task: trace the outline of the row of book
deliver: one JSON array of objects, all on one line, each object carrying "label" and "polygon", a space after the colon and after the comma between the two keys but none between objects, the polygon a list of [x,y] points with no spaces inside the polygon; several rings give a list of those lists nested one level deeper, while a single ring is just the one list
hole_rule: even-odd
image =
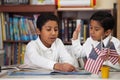
[{"label": "row of book", "polygon": [[20,43],[13,43],[15,44],[11,43],[4,43],[4,51],[5,49],[4,56],[4,65],[8,65],[19,64],[23,64],[24,60],[24,56],[25,52],[26,44]]},{"label": "row of book", "polygon": [[80,35],[79,36],[81,43],[82,43],[87,39],[85,38],[89,37],[89,28],[88,21],[87,20],[79,19],[73,19],[67,18],[63,18],[62,21],[62,26],[61,24],[62,28],[61,30],[62,38],[63,42],[70,42],[73,34],[73,32],[78,25],[82,26],[81,27]]},{"label": "row of book", "polygon": [[29,5],[27,4],[36,5],[43,5],[50,4],[54,4],[54,0],[0,0],[1,2],[0,1],[1,5]]},{"label": "row of book", "polygon": [[17,41],[21,40],[24,41],[28,41],[33,40],[37,38],[36,27],[35,20],[33,18],[29,18],[25,16],[13,15],[11,17],[11,15],[7,13],[3,14],[1,12],[1,17],[2,21],[0,25],[2,25],[2,31],[3,41],[9,40],[13,41]]},{"label": "row of book", "polygon": [[30,2],[30,0],[0,0],[1,1],[1,5],[12,5],[25,4],[29,4]]}]

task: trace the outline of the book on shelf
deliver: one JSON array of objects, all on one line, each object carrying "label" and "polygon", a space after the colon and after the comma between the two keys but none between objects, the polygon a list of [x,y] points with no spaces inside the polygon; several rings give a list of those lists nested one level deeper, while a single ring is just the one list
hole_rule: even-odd
[{"label": "book on shelf", "polygon": [[29,4],[30,2],[30,0],[1,0],[1,5],[18,5],[25,4]]},{"label": "book on shelf", "polygon": [[54,0],[31,0],[30,3],[30,4],[35,5],[44,5],[51,4],[55,4]]},{"label": "book on shelf", "polygon": [[[11,45],[10,47],[8,43],[7,47],[5,44],[4,47],[4,51],[5,49],[4,56],[4,65],[8,64],[9,66],[9,62],[7,61],[12,61],[9,59],[11,59],[10,55],[11,55],[11,50],[10,52],[11,48],[10,49]],[[7,53],[9,54],[6,54]],[[9,57],[10,57],[10,58],[9,58]]]},{"label": "book on shelf", "polygon": [[20,43],[13,43],[15,44],[9,43],[5,43],[4,46],[4,51],[5,49],[4,56],[4,65],[10,65],[19,64],[23,64],[24,60],[24,56],[25,52],[26,44]]},{"label": "book on shelf", "polygon": [[58,8],[88,8],[86,7],[90,8],[88,7],[94,7],[96,4],[96,0],[55,0],[55,4],[56,4]]},{"label": "book on shelf", "polygon": [[[15,14],[4,13],[0,13],[0,49],[4,49],[5,50],[4,53],[4,62],[3,60],[4,65],[22,64],[24,61],[24,56],[26,45],[26,41],[35,40],[37,37],[36,28],[34,16],[26,16],[20,15],[15,13]],[[25,44],[24,42],[25,40]]]},{"label": "book on shelf", "polygon": [[4,13],[5,17],[4,15],[5,19],[5,28],[6,36],[6,40],[10,40],[10,32],[9,19],[9,15],[6,13]]},{"label": "book on shelf", "polygon": [[21,56],[20,57],[21,60],[20,61],[22,65],[24,62],[24,57],[26,46],[26,44],[22,44]]},{"label": "book on shelf", "polygon": [[0,17],[0,49],[3,49],[3,44],[2,31],[2,23],[1,14]]},{"label": "book on shelf", "polygon": [[6,40],[6,33],[5,30],[6,32],[5,27],[5,14],[3,13],[1,13],[1,19],[2,31],[2,39],[5,40]]},{"label": "book on shelf", "polygon": [[67,42],[68,40],[68,20],[66,19],[64,19],[64,35],[63,33],[64,37],[64,40],[63,41]]},{"label": "book on shelf", "polygon": [[13,28],[14,40],[17,40],[15,41],[20,40],[20,35],[19,30],[21,29],[18,28],[19,24],[19,17],[15,16],[13,16]]},{"label": "book on shelf", "polygon": [[30,39],[31,40],[35,40],[37,37],[36,29],[36,25],[34,24],[36,24],[34,20],[32,19],[26,19],[27,27],[29,31]]},{"label": "book on shelf", "polygon": [[19,40],[24,41],[28,41],[33,40],[37,38],[36,29],[36,27],[34,17],[30,17],[18,15],[16,14],[11,15],[8,13],[4,13],[6,14],[1,13],[1,27],[2,35],[1,33],[2,37],[1,39],[4,41],[10,40],[13,41],[21,41]]},{"label": "book on shelf", "polygon": [[89,30],[89,24],[88,26],[87,20],[81,19],[67,18],[63,18],[62,20],[62,24],[61,22],[62,26],[61,30],[62,38],[63,42],[71,42],[72,35],[76,27],[78,27],[79,24],[81,28],[80,34],[79,32],[79,37],[77,38],[79,38],[81,43],[85,43],[84,42],[89,35],[88,28]]},{"label": "book on shelf", "polygon": [[14,35],[13,22],[13,18],[11,17],[9,17],[9,25],[10,29],[9,27],[10,31],[10,40],[14,40]]},{"label": "book on shelf", "polygon": [[18,53],[17,58],[17,64],[21,64],[21,58],[22,48],[21,50],[22,44],[20,43],[18,43],[18,51],[17,55]]},{"label": "book on shelf", "polygon": [[37,35],[35,30],[37,29],[35,29],[36,27],[34,24],[34,20],[23,17],[22,17],[20,21],[21,30],[20,28],[21,32],[21,40],[25,40],[25,41],[29,40],[33,40],[37,38]]}]

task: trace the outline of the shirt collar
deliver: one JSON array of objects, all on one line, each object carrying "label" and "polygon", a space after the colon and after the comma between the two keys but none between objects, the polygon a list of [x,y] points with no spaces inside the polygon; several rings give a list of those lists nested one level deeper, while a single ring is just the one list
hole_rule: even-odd
[{"label": "shirt collar", "polygon": [[108,46],[106,45],[108,44],[111,37],[112,37],[111,34],[108,36],[103,40],[104,46]]},{"label": "shirt collar", "polygon": [[47,51],[45,50],[54,50],[55,42],[52,44],[50,48],[48,48],[44,45],[39,37],[36,39],[38,46],[39,44],[39,48],[40,46],[43,50]]},{"label": "shirt collar", "polygon": [[[103,41],[104,46],[107,46],[108,43],[111,37],[112,37],[111,34],[110,35],[106,37]],[[100,43],[98,42],[100,41],[96,41],[94,40],[90,37],[92,44],[96,44],[96,45]],[[95,45],[94,45],[94,46],[95,46]]]}]

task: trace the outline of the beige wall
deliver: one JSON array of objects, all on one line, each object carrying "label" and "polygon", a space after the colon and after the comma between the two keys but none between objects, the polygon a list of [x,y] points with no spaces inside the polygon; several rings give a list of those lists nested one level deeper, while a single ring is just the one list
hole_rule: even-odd
[{"label": "beige wall", "polygon": [[95,9],[112,9],[113,7],[113,3],[117,3],[117,37],[120,41],[120,30],[119,32],[120,28],[120,0],[96,0],[96,4]]},{"label": "beige wall", "polygon": [[119,32],[120,28],[120,0],[117,0],[117,5],[118,3],[117,10],[118,8],[117,13],[117,37],[120,41],[120,30]]},{"label": "beige wall", "polygon": [[100,9],[112,9],[113,7],[113,3],[114,3],[118,0],[96,0],[96,4],[95,8]]}]

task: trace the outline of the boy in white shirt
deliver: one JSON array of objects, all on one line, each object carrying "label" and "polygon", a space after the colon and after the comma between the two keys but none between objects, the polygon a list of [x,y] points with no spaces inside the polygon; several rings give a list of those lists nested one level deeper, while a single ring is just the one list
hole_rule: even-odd
[{"label": "boy in white shirt", "polygon": [[57,39],[59,31],[59,30],[58,26],[59,28],[59,22],[57,16],[56,16],[52,14],[40,14],[40,16],[38,16],[37,23],[36,22],[37,26],[37,30],[38,38],[35,40],[30,41],[27,45],[24,59],[24,64],[26,64],[30,66],[38,67],[52,70],[56,70],[68,72],[76,70],[75,69],[75,67],[73,66],[75,62],[74,61],[70,54],[69,54],[65,48],[64,44],[62,42],[58,37]]},{"label": "boy in white shirt", "polygon": [[[105,11],[99,11],[95,13],[91,16],[90,21],[90,27],[89,29],[90,37],[88,38],[87,39],[83,45],[80,44],[80,39],[79,41],[78,36],[80,32],[80,26],[77,26],[76,29],[73,34],[72,43],[73,51],[75,55],[77,58],[81,57],[85,57],[85,55],[88,59],[90,55],[90,54],[93,49],[94,46],[94,48],[101,42],[103,42],[103,45],[106,46],[107,46],[109,41],[113,43],[115,47],[115,51],[116,50],[118,55],[120,55],[120,41],[116,38],[112,36],[111,37],[112,30],[114,26],[115,23],[114,22],[113,16],[109,13]],[[108,65],[117,69],[120,69],[120,57],[118,56],[119,57],[119,61],[114,65],[109,61],[106,61],[107,59],[105,61],[103,64]],[[94,67],[93,68],[94,70]]]}]

